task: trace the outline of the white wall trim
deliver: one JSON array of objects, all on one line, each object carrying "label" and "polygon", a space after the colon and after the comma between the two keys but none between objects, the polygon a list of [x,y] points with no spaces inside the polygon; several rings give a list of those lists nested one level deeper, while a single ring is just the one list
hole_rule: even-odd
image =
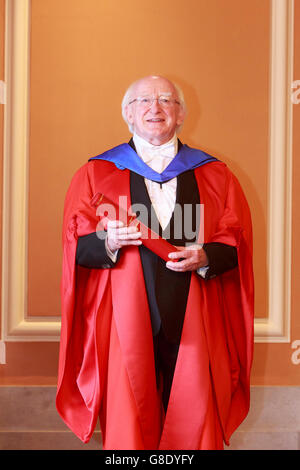
[{"label": "white wall trim", "polygon": [[60,322],[58,317],[46,317],[35,319],[27,318],[27,226],[28,182],[29,98],[30,34],[30,0],[6,0],[5,81],[7,85],[7,101],[4,111],[4,151],[3,174],[3,256],[2,279],[2,336],[5,341],[58,341],[60,332]]},{"label": "white wall trim", "polygon": [[271,11],[270,89],[269,158],[269,189],[268,234],[268,257],[267,261],[269,282],[269,317],[255,320],[255,342],[290,342],[290,297],[291,275],[291,228],[292,220],[291,216],[292,194],[292,114],[291,85],[293,80],[294,0],[273,0]]},{"label": "white wall trim", "polygon": [[[5,80],[7,88],[4,123],[3,206],[3,251],[2,284],[2,339],[6,341],[58,341],[60,333],[60,317],[27,317],[26,307],[27,285],[27,223],[29,107],[30,0],[6,0]],[[270,67],[271,76],[270,89],[270,145],[268,245],[269,305],[268,317],[255,320],[255,342],[290,342],[291,229],[292,107],[290,92],[293,74],[293,0],[271,0],[272,25]]]}]

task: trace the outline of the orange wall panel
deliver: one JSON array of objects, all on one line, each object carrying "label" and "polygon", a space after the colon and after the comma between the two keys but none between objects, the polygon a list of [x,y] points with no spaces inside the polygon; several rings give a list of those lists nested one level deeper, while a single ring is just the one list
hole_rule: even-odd
[{"label": "orange wall panel", "polygon": [[[129,0],[125,2],[66,0],[32,0],[31,36],[30,169],[28,271],[28,315],[58,315],[60,310],[59,289],[61,258],[60,232],[64,196],[72,174],[90,157],[129,139],[129,134],[120,112],[121,99],[126,88],[135,79],[151,73],[164,74],[178,82],[184,88],[189,111],[181,137],[185,142],[210,152],[227,162],[239,178],[246,192],[254,215],[255,267],[258,286],[256,297],[258,316],[267,316],[266,292],[267,288],[266,261],[266,215],[267,209],[269,42],[270,5],[268,0],[255,0],[248,4],[235,0],[189,1],[186,5],[180,0],[166,0],[151,3]],[[257,174],[258,164],[262,170]]]}]

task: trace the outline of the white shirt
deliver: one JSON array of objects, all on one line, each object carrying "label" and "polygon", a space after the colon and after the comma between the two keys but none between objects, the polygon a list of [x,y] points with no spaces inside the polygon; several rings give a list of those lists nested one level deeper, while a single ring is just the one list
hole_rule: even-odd
[{"label": "white shirt", "polygon": [[[178,151],[178,141],[176,133],[167,143],[160,146],[153,145],[134,133],[133,139],[137,154],[148,166],[158,173],[162,173],[172,161]],[[149,197],[161,226],[164,230],[166,228],[172,216],[175,206],[176,201],[177,179],[176,177],[161,185],[158,183],[144,177],[145,184],[148,191]],[[106,249],[108,254],[113,261],[116,261],[117,252],[113,253],[109,250],[106,243]],[[196,271],[203,277],[208,269],[208,265],[207,267],[200,268]],[[194,249],[197,247],[193,244]]]},{"label": "white shirt", "polygon": [[[147,188],[150,199],[158,219],[162,228],[166,228],[172,216],[175,206],[176,200],[177,178],[174,178],[162,184],[153,181],[146,178],[144,178],[145,184]],[[178,151],[178,142],[176,133],[170,141],[160,146],[156,146],[146,141],[136,134],[134,134],[133,139],[137,153],[144,162],[151,168],[158,173],[162,173],[172,161]]]}]

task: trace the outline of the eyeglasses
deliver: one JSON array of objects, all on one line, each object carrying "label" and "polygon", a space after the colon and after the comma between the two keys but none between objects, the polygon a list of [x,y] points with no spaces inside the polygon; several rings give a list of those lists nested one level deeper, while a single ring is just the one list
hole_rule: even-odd
[{"label": "eyeglasses", "polygon": [[161,96],[157,98],[154,98],[149,96],[145,96],[143,97],[138,97],[128,103],[128,105],[129,105],[135,102],[141,107],[146,108],[151,107],[155,100],[156,101],[157,101],[160,106],[166,108],[171,106],[174,104],[181,104],[177,100],[167,96]]}]

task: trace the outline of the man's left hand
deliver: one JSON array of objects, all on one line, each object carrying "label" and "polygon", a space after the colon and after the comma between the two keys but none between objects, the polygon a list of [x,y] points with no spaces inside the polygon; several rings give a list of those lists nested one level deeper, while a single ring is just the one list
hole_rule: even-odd
[{"label": "man's left hand", "polygon": [[[173,252],[169,254],[170,261],[167,262],[166,265],[171,270],[179,272],[193,271],[197,269],[208,265],[209,261],[205,251],[197,245],[192,245],[188,247],[175,247],[180,251]],[[181,261],[171,261],[171,260],[181,259]]]}]

